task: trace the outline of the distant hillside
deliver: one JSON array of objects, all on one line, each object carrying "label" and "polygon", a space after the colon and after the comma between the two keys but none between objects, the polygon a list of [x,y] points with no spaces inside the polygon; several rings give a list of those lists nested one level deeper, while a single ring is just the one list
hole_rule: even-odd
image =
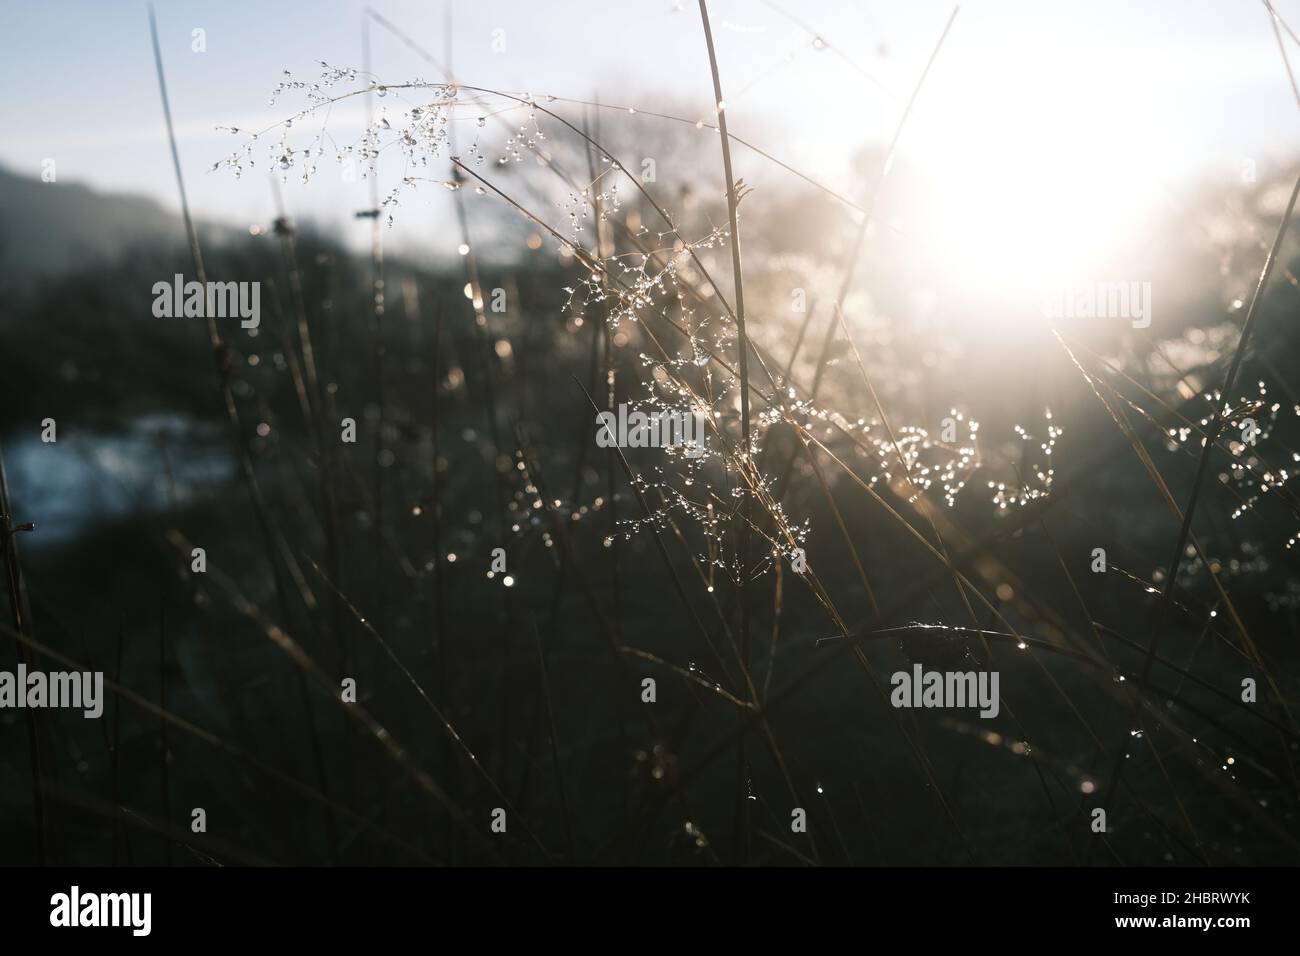
[{"label": "distant hillside", "polygon": [[44,183],[38,178],[22,177],[0,167],[0,287],[19,289],[36,279],[60,274],[71,268],[109,261],[132,245],[150,241],[183,242],[183,220],[151,199],[137,196],[101,193],[76,183]]}]

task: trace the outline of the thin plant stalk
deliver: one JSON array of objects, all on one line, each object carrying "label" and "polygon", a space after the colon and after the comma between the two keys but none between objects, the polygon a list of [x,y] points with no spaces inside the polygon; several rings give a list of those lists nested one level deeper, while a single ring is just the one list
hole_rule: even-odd
[{"label": "thin plant stalk", "polygon": [[[738,205],[740,198],[733,172],[724,99],[706,1],[698,0],[711,69],[715,106],[718,118],[727,198],[735,304],[734,310],[738,337],[738,368],[740,384],[742,446],[738,458],[741,482],[750,484],[751,433],[748,358],[749,346],[746,325],[738,223]],[[741,502],[741,520],[738,532],[738,595],[742,665],[747,671],[750,657],[749,608],[746,591],[749,562],[751,512],[752,500],[747,488]],[[743,863],[748,861],[749,830],[747,788],[747,773],[744,748],[745,740],[743,732],[738,738],[736,812],[738,860]]]},{"label": "thin plant stalk", "polygon": [[[3,454],[0,450],[0,549],[3,553],[6,584],[15,632],[19,635],[28,635],[30,627],[30,612],[18,555],[17,535],[20,531],[32,530],[32,524],[14,525],[12,518],[12,511]],[[44,866],[46,861],[46,805],[41,787],[42,773],[42,759],[40,741],[40,730],[34,708],[24,708],[24,720],[27,732],[31,765],[35,847],[37,865]],[[30,667],[35,661],[29,649],[19,640],[15,646],[18,660]]]}]

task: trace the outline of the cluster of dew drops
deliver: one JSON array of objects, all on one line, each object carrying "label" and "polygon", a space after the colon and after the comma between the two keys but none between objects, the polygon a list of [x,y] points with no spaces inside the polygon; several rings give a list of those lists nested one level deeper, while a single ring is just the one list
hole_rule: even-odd
[{"label": "cluster of dew drops", "polygon": [[[392,86],[352,68],[337,67],[320,60],[321,73],[315,81],[299,80],[288,70],[272,92],[268,104],[274,107],[287,95],[300,95],[307,104],[283,120],[257,132],[230,125],[217,130],[245,137],[243,144],[210,167],[210,171],[226,169],[236,177],[258,165],[259,145],[264,145],[267,165],[287,183],[290,170],[296,170],[302,183],[309,183],[319,172],[319,162],[331,157],[339,168],[352,163],[362,179],[375,176],[380,154],[393,150],[402,156],[402,173],[396,185],[381,202],[381,209],[388,209],[387,223],[393,225],[392,207],[397,207],[401,193],[429,181],[456,191],[464,180],[459,163],[482,167],[486,160],[480,134],[487,122],[480,97],[471,97],[456,83],[428,82],[418,77]],[[522,161],[524,150],[538,151],[547,137],[538,124],[536,105],[528,93],[517,97],[504,95],[508,107],[525,110],[528,117],[508,137],[497,161],[499,165]],[[338,143],[328,126],[330,112],[336,104],[364,95],[380,102],[353,143]],[[469,115],[475,115],[474,136],[468,147],[454,154],[452,121]],[[426,171],[447,156],[458,165],[452,179],[428,176]]]},{"label": "cluster of dew drops", "polygon": [[1027,461],[1024,471],[1028,472],[1016,486],[1008,486],[1005,482],[988,481],[988,488],[993,492],[992,499],[1000,510],[1006,510],[1014,506],[1023,506],[1050,495],[1055,477],[1055,470],[1052,456],[1058,439],[1063,433],[1063,429],[1053,421],[1053,416],[1050,407],[1044,410],[1044,421],[1046,428],[1046,437],[1037,437],[1020,424],[1014,426],[1015,433],[1021,440],[1029,445],[1036,443],[1043,459]]},{"label": "cluster of dew drops", "polygon": [[[906,495],[914,498],[937,488],[950,508],[981,463],[976,440],[979,425],[954,409],[951,416],[966,432],[954,443],[917,426],[905,425],[892,432],[879,419],[849,418],[802,398],[792,389],[777,391],[773,404],[757,413],[749,449],[707,447],[696,458],[675,448],[664,449],[665,463],[636,478],[637,490],[656,501],[649,515],[622,519],[620,532],[628,537],[640,530],[669,531],[678,515],[703,532],[700,563],[737,579],[764,572],[805,544],[810,526],[789,518],[769,476],[760,474],[757,465],[766,431],[783,420],[820,439],[848,438],[858,457],[872,460],[870,484],[907,478]],[[210,169],[229,169],[236,178],[257,164],[258,144],[265,144],[267,165],[286,182],[290,171],[297,170],[303,183],[311,182],[322,159],[358,163],[362,178],[374,176],[380,153],[392,149],[402,156],[403,173],[397,185],[380,201],[390,227],[401,193],[426,180],[457,191],[465,181],[460,159],[481,167],[486,159],[480,141],[491,114],[510,130],[495,164],[520,164],[528,152],[548,164],[541,148],[546,140],[532,95],[503,95],[505,107],[493,114],[477,91],[473,97],[455,83],[430,83],[417,78],[399,85],[385,85],[372,76],[320,61],[321,74],[313,81],[295,79],[289,70],[270,94],[271,107],[291,93],[304,97],[307,105],[262,131],[218,127],[246,141]],[[598,237],[588,237],[589,224],[610,220],[624,207],[618,180],[626,173],[614,158],[602,154],[597,178],[558,203],[571,244],[595,267],[566,289],[565,313],[579,318],[596,309],[613,335],[622,322],[638,323],[649,312],[671,320],[686,335],[689,345],[680,355],[641,356],[652,369],[646,400],[630,403],[635,411],[701,410],[714,424],[714,435],[721,441],[723,421],[734,420],[737,384],[733,376],[714,377],[711,362],[736,347],[735,329],[688,305],[701,277],[695,268],[701,254],[728,243],[727,227],[717,225],[698,238],[685,238],[674,226],[657,233],[642,224],[635,236],[641,250],[602,257]],[[727,545],[741,498],[754,496],[774,520],[775,530],[757,567],[743,568]],[[1053,475],[1050,456],[1061,431],[1047,410],[1048,437],[1039,444],[1047,463],[1034,466],[1027,484],[988,483],[999,510],[1050,494]],[[359,95],[371,95],[381,103],[353,144],[339,144],[327,128],[332,106]],[[472,109],[474,140],[457,155],[452,122]],[[455,163],[451,180],[422,175],[445,156]],[[730,487],[722,493],[707,480],[705,467],[720,464]],[[531,485],[516,507],[535,514],[539,502]],[[685,384],[690,373],[703,377],[708,400]],[[600,499],[592,507],[572,508],[575,522],[606,504]],[[516,127],[503,117],[520,109],[527,115]],[[1035,440],[1017,425],[1022,440]]]}]

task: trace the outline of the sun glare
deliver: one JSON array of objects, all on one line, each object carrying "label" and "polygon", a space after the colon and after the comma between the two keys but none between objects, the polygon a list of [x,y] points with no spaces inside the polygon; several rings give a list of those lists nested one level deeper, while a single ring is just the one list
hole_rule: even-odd
[{"label": "sun glare", "polygon": [[1163,198],[1151,185],[1168,180],[1172,161],[1142,90],[1131,89],[1126,80],[1062,67],[1042,52],[984,65],[975,82],[946,84],[918,109],[918,122],[900,151],[899,161],[917,171],[918,195],[910,199],[899,224],[913,248],[955,287],[981,299],[1033,305],[1061,285],[1107,278],[1107,271],[1141,272],[1151,251],[1142,243],[1142,220]]}]

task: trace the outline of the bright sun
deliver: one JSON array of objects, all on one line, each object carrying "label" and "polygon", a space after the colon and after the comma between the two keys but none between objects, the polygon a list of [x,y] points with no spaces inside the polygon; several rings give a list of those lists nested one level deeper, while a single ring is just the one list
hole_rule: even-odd
[{"label": "bright sun", "polygon": [[921,194],[903,213],[902,228],[915,248],[943,272],[952,286],[980,297],[1014,303],[1037,303],[1051,290],[1074,282],[1148,278],[1151,250],[1144,248],[1141,233],[1142,220],[1164,200],[1164,184],[1170,176],[1168,148],[1141,90],[1093,71],[1081,72],[1059,67],[1041,56],[1027,62],[1023,57],[1001,64],[985,62],[973,82],[940,84],[919,108],[905,136],[899,158],[920,172]]}]

